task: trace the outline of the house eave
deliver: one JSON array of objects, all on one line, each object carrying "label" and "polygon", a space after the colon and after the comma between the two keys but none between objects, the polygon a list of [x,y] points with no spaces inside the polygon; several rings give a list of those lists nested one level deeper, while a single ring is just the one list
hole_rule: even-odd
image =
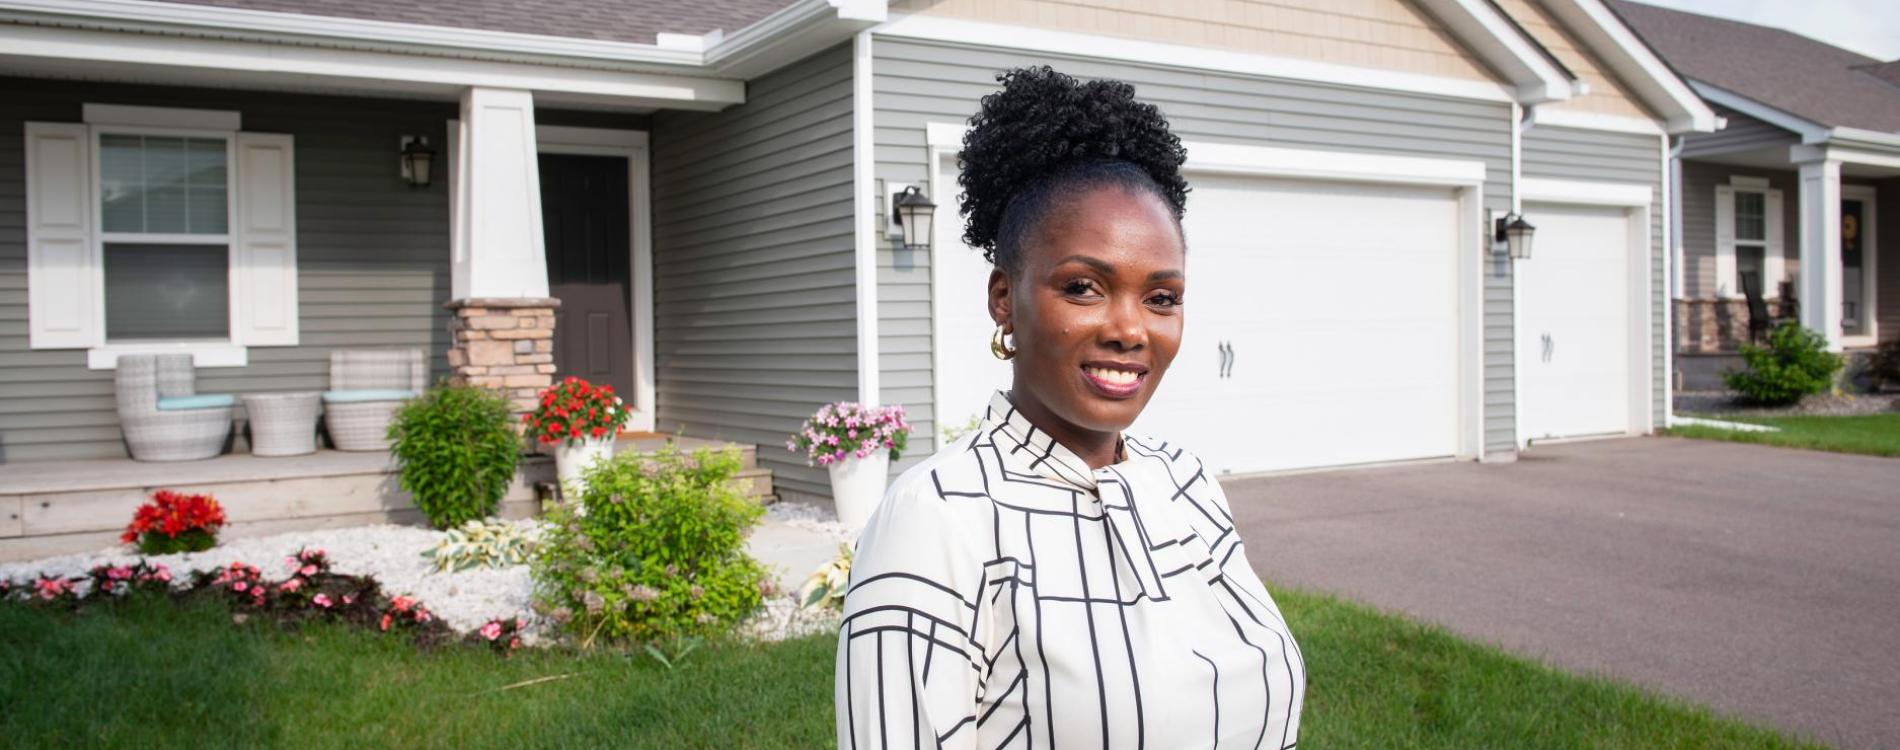
[{"label": "house eave", "polygon": [[[627,99],[637,106],[717,109],[744,102],[744,81],[847,40],[858,31],[884,20],[884,0],[801,0],[730,34],[666,35],[654,45],[138,0],[0,0],[0,56],[76,62],[231,70],[254,82],[276,74],[290,80],[346,80],[400,90],[457,85],[514,85],[568,101]],[[127,55],[137,49],[145,58]]]},{"label": "house eave", "polygon": [[1570,99],[1588,88],[1582,87],[1507,16],[1486,0],[1420,0],[1420,4],[1498,74],[1503,75],[1518,104],[1529,106]]},{"label": "house eave", "polygon": [[1646,104],[1654,110],[1668,133],[1712,132],[1719,128],[1718,118],[1712,109],[1700,99],[1687,83],[1652,50],[1601,0],[1550,0],[1545,5],[1565,26],[1602,59],[1607,66]]}]

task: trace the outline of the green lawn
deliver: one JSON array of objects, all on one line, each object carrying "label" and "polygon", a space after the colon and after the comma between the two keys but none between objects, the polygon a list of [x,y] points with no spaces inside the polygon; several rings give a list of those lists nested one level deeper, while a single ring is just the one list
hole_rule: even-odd
[{"label": "green lawn", "polygon": [[1693,425],[1683,425],[1670,428],[1665,433],[1689,438],[1710,439],[1808,449],[1891,457],[1900,457],[1900,412],[1873,415],[1847,416],[1734,417],[1717,415],[1713,418],[1729,421],[1767,425],[1780,428],[1781,432],[1752,432]]},{"label": "green lawn", "polygon": [[[820,636],[770,646],[716,645],[701,649],[670,673],[647,657],[629,658],[613,652],[525,652],[506,660],[480,649],[454,646],[423,653],[403,639],[326,624],[291,633],[256,621],[235,626],[222,605],[204,600],[184,605],[148,599],[59,614],[17,605],[0,606],[0,745],[46,747],[490,747],[819,748],[832,743],[832,638]],[[1276,592],[1302,645],[1311,674],[1300,745],[1313,748],[1657,748],[1798,747],[1776,735],[1612,683],[1567,675],[1408,621],[1315,594]],[[567,675],[562,679],[503,689],[531,679]]]}]

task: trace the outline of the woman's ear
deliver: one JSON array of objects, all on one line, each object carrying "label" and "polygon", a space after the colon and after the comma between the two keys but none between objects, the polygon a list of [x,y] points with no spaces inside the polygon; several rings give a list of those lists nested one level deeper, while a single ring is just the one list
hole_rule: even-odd
[{"label": "woman's ear", "polygon": [[994,267],[990,276],[987,289],[987,305],[993,320],[999,326],[1012,326],[1012,305],[1010,279],[1001,267]]}]

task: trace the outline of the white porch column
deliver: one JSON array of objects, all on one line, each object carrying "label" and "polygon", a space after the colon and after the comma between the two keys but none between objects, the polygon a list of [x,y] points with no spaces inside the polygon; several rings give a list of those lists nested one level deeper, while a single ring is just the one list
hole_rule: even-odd
[{"label": "white porch column", "polygon": [[1842,347],[1841,309],[1842,271],[1840,248],[1840,161],[1823,158],[1800,163],[1799,204],[1801,290],[1800,313],[1802,325],[1825,336],[1830,351],[1840,351]]},{"label": "white porch column", "polygon": [[452,298],[546,298],[549,292],[542,222],[533,99],[529,91],[475,87],[463,91],[458,131],[450,136],[455,148],[452,195]]}]

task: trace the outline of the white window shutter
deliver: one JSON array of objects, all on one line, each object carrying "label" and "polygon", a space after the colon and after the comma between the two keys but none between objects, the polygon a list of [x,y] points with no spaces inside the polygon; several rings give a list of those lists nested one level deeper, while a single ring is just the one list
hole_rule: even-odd
[{"label": "white window shutter", "polygon": [[233,251],[236,308],[234,342],[242,346],[289,346],[298,344],[298,282],[296,250],[293,137],[285,134],[238,133],[236,149],[237,217]]},{"label": "white window shutter", "polygon": [[1779,297],[1780,284],[1784,279],[1783,194],[1781,190],[1771,189],[1766,191],[1764,200],[1766,244],[1764,266],[1763,296],[1770,298]]},{"label": "white window shutter", "polygon": [[92,144],[90,131],[84,123],[25,123],[28,278],[29,346],[35,349],[91,348],[103,344],[102,279],[93,237]]},{"label": "white window shutter", "polygon": [[1718,184],[1715,189],[1715,275],[1713,297],[1735,297],[1741,295],[1741,290],[1735,286],[1736,270],[1735,245],[1735,204],[1733,187]]}]

